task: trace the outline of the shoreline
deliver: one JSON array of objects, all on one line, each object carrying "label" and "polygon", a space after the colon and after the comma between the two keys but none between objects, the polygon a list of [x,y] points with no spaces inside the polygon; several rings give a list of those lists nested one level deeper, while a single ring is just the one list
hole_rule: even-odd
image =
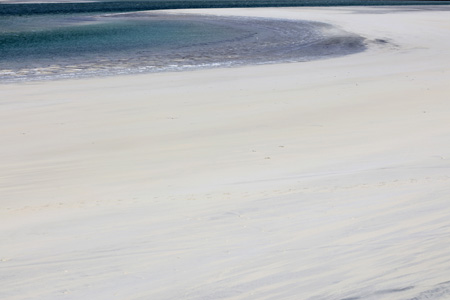
[{"label": "shoreline", "polygon": [[[27,49],[21,57],[15,57],[14,51],[6,46],[0,73],[0,84],[19,82],[44,81],[91,78],[184,71],[218,68],[225,68],[250,65],[261,65],[326,59],[353,54],[364,51],[366,46],[363,38],[336,28],[328,24],[308,21],[251,17],[209,16],[205,14],[179,13],[175,11],[164,11],[160,12],[148,11],[102,15],[92,15],[90,21],[96,25],[107,24],[124,30],[126,22],[140,24],[129,30],[129,35],[140,35],[148,41],[137,42],[133,39],[134,46],[122,51],[115,41],[127,37],[123,35],[105,41],[104,32],[95,32],[99,40],[97,44],[108,42],[114,51],[100,50],[98,45],[86,45],[82,37],[76,44],[79,49],[85,47],[90,50],[86,53],[81,50],[73,53],[57,42],[48,42],[46,53],[39,53],[31,60],[27,54],[32,55],[34,51],[38,52],[44,46],[36,43],[35,50],[29,50],[27,44],[22,46]],[[167,43],[166,38],[154,33],[162,30],[173,39],[182,38],[183,34],[175,34],[176,30],[166,28],[174,21],[179,22],[184,26],[188,25],[192,28],[183,32],[191,36],[192,41]],[[48,52],[60,51],[66,55],[49,58]],[[156,26],[155,31],[150,30],[145,34],[139,33],[144,25],[149,28]],[[73,16],[71,31],[83,25],[76,22]],[[200,28],[205,26],[214,27],[210,32]],[[165,27],[154,22],[170,24]],[[222,37],[210,38],[216,34]],[[205,35],[203,40],[197,36]],[[87,22],[83,17],[80,22]],[[58,23],[65,23],[63,18]],[[32,36],[35,40],[40,38]],[[26,31],[22,34],[30,34]]]},{"label": "shoreline", "polygon": [[366,51],[348,56],[306,62],[70,80],[4,84],[0,90],[2,148],[0,152],[1,203],[0,210],[0,265],[6,274],[1,280],[0,294],[9,299],[205,299],[393,299],[423,299],[450,295],[448,280],[450,233],[448,198],[450,175],[450,101],[450,62],[448,58],[450,11],[420,11],[381,7],[321,8],[267,8],[188,10],[182,13],[295,19],[325,22],[374,42]]}]

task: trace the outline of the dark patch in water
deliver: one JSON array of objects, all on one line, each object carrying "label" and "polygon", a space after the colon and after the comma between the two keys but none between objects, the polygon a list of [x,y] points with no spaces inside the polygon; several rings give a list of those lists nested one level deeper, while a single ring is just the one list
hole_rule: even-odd
[{"label": "dark patch in water", "polygon": [[388,41],[384,39],[375,39],[375,42],[380,44],[384,44],[388,43]]}]

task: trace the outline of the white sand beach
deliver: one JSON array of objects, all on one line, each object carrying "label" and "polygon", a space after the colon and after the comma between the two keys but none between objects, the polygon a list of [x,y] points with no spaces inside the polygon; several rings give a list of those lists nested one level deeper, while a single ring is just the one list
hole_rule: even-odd
[{"label": "white sand beach", "polygon": [[176,11],[186,13],[312,20],[332,24],[367,38],[368,51],[343,57],[307,62],[101,78],[6,84],[0,85],[0,299],[97,299],[409,299],[450,299],[450,7],[415,7],[265,8]]}]

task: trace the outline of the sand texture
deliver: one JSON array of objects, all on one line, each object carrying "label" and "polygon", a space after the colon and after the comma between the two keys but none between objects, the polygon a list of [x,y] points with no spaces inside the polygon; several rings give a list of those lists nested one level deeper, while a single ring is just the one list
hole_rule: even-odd
[{"label": "sand texture", "polygon": [[347,299],[450,299],[450,11],[444,7],[312,8],[193,10],[184,13],[235,15],[311,20],[329,23],[367,38],[368,51],[344,57],[308,62],[91,79],[9,84],[0,85],[0,299],[58,300],[63,299]]}]

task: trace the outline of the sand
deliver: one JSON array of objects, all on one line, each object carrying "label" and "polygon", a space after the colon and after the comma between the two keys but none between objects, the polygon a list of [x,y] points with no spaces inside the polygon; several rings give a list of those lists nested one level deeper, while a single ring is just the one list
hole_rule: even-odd
[{"label": "sand", "polygon": [[356,7],[352,8],[282,8],[187,10],[183,13],[257,16],[311,20],[329,23],[367,38],[368,50],[358,54],[321,61],[91,79],[9,84],[0,86],[0,202],[0,299],[401,299],[448,299],[450,295],[450,205],[450,56],[450,10],[443,8]]}]

